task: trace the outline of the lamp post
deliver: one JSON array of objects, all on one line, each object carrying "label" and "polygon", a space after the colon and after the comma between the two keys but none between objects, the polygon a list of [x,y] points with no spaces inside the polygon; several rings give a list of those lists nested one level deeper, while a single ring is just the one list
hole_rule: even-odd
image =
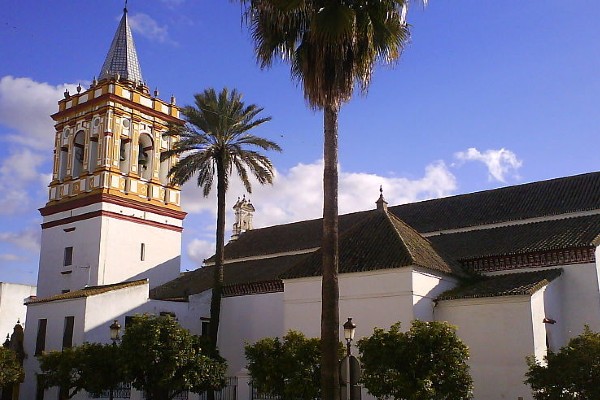
[{"label": "lamp post", "polygon": [[[120,332],[121,326],[118,321],[118,320],[115,319],[113,323],[109,326],[110,332],[110,338],[114,347],[116,347],[117,341],[121,340],[120,339]],[[109,393],[109,400],[113,400],[114,398],[113,388],[111,384],[111,387]]]},{"label": "lamp post", "polygon": [[347,345],[347,355],[350,356],[351,354],[351,342],[353,341],[355,333],[356,328],[356,324],[352,323],[352,318],[348,318],[347,322],[345,322],[343,326],[344,332],[344,337],[346,341]]},{"label": "lamp post", "polygon": [[354,338],[356,328],[356,324],[352,323],[352,318],[348,318],[348,320],[344,323],[343,327],[344,331],[344,337],[346,341],[347,346],[346,367],[346,392],[347,400],[354,400],[353,395],[352,384],[353,386],[351,371],[352,358],[351,351],[351,343]]},{"label": "lamp post", "polygon": [[114,321],[110,326],[110,337],[114,345],[116,346],[116,342],[121,339],[120,338],[120,332],[121,326],[118,321],[119,320],[114,320]]}]

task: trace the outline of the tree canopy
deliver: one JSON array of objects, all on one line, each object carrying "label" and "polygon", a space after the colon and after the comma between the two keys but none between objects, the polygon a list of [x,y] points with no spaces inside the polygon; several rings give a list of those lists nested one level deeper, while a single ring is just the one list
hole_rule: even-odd
[{"label": "tree canopy", "polygon": [[415,320],[408,331],[402,333],[399,322],[395,324],[387,331],[376,327],[373,334],[358,341],[358,346],[363,369],[362,374],[362,381],[369,392],[376,397],[400,400],[455,400],[472,398],[472,381],[467,363],[468,357],[468,349],[457,336],[454,327],[444,322],[426,322]]},{"label": "tree canopy", "polygon": [[[302,333],[295,331],[290,331],[282,338],[264,338],[254,343],[245,345],[245,353],[253,385],[260,393],[277,397],[283,400],[311,400],[321,397],[320,382],[320,358],[321,354],[320,339],[316,338],[306,338]],[[340,356],[343,351],[341,343],[337,350]]]},{"label": "tree canopy", "polygon": [[208,390],[216,390],[224,387],[226,364],[223,359],[215,355],[209,356],[210,350],[201,346],[201,339],[180,326],[173,318],[166,316],[159,316],[141,315],[134,318],[131,324],[127,326],[119,349],[125,361],[126,376],[134,388],[145,392],[147,400],[158,400],[171,399],[183,391],[189,391],[195,393],[201,393]]},{"label": "tree canopy", "polygon": [[58,386],[66,398],[71,398],[83,390],[94,395],[100,395],[104,392],[118,387],[121,382],[131,382],[133,387],[144,392],[147,400],[161,400],[170,399],[184,391],[197,393],[220,388],[224,385],[226,365],[223,359],[213,352],[207,342],[183,328],[172,318],[165,316],[156,316],[142,315],[134,318],[132,323],[126,327],[121,344],[84,343],[80,346],[45,353],[39,356],[42,385],[46,388]]},{"label": "tree canopy", "polygon": [[117,387],[119,383],[124,381],[124,361],[118,347],[109,344],[85,343],[80,346],[66,348],[61,351],[53,351],[44,353],[38,356],[40,363],[42,385],[46,388],[57,386],[63,390],[66,397],[71,398],[81,391],[86,391],[93,394],[100,394],[105,390]]},{"label": "tree canopy", "polygon": [[525,383],[531,386],[534,398],[538,400],[585,400],[600,399],[600,333],[591,331],[589,326],[585,326],[584,332],[580,335],[571,339],[566,346],[562,347],[558,352],[548,352],[543,361],[536,360],[534,356],[529,356],[526,360],[529,368],[526,377]]},{"label": "tree canopy", "polygon": [[24,372],[22,367],[19,362],[17,355],[15,352],[5,347],[0,346],[0,389],[6,386],[21,382],[24,376]]}]

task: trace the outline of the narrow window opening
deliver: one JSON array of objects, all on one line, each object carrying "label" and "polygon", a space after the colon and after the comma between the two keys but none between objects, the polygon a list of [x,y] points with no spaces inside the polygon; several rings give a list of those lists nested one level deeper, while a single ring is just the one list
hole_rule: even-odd
[{"label": "narrow window opening", "polygon": [[145,243],[141,243],[140,248],[140,259],[141,261],[145,261],[146,249]]},{"label": "narrow window opening", "polygon": [[201,336],[208,336],[209,334],[210,324],[210,320],[209,318],[201,317]]},{"label": "narrow window opening", "polygon": [[36,356],[42,354],[42,353],[45,349],[46,335],[47,319],[39,319],[38,322],[38,328],[36,342],[35,354]]},{"label": "narrow window opening", "polygon": [[70,247],[66,247],[64,251],[64,259],[63,266],[68,266],[72,265],[73,257],[73,248],[71,245]]},{"label": "narrow window opening", "polygon": [[62,343],[63,349],[72,347],[73,341],[74,318],[74,316],[66,316],[64,322],[63,342]]}]

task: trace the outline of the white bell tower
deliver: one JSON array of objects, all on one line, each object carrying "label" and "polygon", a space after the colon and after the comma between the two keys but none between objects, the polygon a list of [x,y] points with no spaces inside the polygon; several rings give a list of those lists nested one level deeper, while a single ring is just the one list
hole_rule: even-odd
[{"label": "white bell tower", "polygon": [[43,217],[40,261],[38,280],[38,296],[43,297],[79,289],[87,285],[105,285],[134,279],[149,278],[151,288],[179,276],[182,224],[185,214],[180,207],[180,188],[169,184],[166,173],[177,159],[161,160],[161,152],[171,148],[173,139],[161,137],[169,124],[182,124],[174,97],[166,102],[151,94],[143,80],[125,10],[98,79],[87,89],[77,88],[77,93],[65,92],[57,113],[52,116],[56,124],[53,178],[49,186],[49,201],[40,211]]}]

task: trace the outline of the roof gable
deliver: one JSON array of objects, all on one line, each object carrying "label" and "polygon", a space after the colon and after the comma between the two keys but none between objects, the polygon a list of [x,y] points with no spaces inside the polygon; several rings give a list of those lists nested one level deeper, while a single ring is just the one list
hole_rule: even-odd
[{"label": "roof gable", "polygon": [[[433,232],[524,220],[530,218],[551,217],[563,214],[600,209],[600,172],[586,174],[449,197],[424,201],[389,207],[388,211],[422,234]],[[225,258],[230,259],[282,253],[320,247],[322,235],[322,219],[310,220],[256,229],[245,232],[236,240],[228,243],[225,248]],[[341,235],[363,219],[372,210],[342,215],[339,216],[339,231]],[[483,250],[484,242],[480,241],[471,242],[475,249]],[[514,232],[528,230],[521,225],[513,227]],[[454,251],[444,246],[443,250],[455,257]],[[434,244],[444,241],[436,237],[431,239]],[[468,233],[474,237],[483,233]],[[461,256],[469,251],[461,250]],[[565,237],[563,242],[573,239]],[[213,256],[208,262],[215,261]]]},{"label": "roof gable", "polygon": [[[413,229],[396,217],[384,211],[377,210],[368,213],[362,220],[344,232],[339,239],[339,273],[346,273],[414,266],[418,266],[446,273],[459,273],[459,269],[443,258],[436,252],[430,242]],[[281,276],[284,279],[288,279],[311,276],[320,276],[322,272],[322,251],[319,249],[301,261]]]}]

